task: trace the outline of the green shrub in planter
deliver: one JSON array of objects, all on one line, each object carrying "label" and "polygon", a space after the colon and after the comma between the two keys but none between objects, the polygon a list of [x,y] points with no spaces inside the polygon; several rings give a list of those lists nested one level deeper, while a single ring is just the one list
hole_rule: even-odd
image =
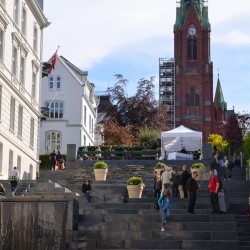
[{"label": "green shrub in planter", "polygon": [[132,177],[127,180],[127,185],[144,185],[142,178],[140,177],[132,176],[134,177]]},{"label": "green shrub in planter", "polygon": [[103,161],[97,161],[94,165],[94,169],[108,169],[108,167],[107,163],[106,163]]},{"label": "green shrub in planter", "polygon": [[158,162],[154,168],[155,169],[162,169],[166,167],[167,167],[164,163]]},{"label": "green shrub in planter", "polygon": [[191,165],[191,169],[199,168],[204,171],[205,169],[205,167],[203,163],[195,163]]}]

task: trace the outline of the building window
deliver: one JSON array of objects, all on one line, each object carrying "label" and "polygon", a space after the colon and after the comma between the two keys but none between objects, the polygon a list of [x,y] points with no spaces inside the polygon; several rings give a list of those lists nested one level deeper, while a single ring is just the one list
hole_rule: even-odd
[{"label": "building window", "polygon": [[33,49],[36,53],[38,50],[38,31],[36,27],[34,27],[33,34]]},{"label": "building window", "polygon": [[22,55],[20,58],[20,83],[23,85],[25,85],[25,59]]},{"label": "building window", "polygon": [[91,135],[91,126],[92,128],[91,123],[91,115],[89,115],[89,132]]},{"label": "building window", "polygon": [[195,96],[196,102],[196,106],[199,106],[200,98],[199,99],[199,94],[197,92]]},{"label": "building window", "polygon": [[12,73],[16,78],[17,76],[17,69],[18,51],[16,47],[14,46],[13,45],[13,50],[12,55],[13,53],[12,58]]},{"label": "building window", "polygon": [[55,101],[51,102],[46,102],[45,104],[46,108],[49,108],[49,118],[57,119],[61,119],[63,118],[64,110],[64,103],[59,101]]},{"label": "building window", "polygon": [[34,125],[35,121],[34,118],[31,117],[30,124],[30,146],[33,147],[34,147],[34,129],[35,123]]},{"label": "building window", "polygon": [[49,89],[53,89],[54,81],[54,80],[53,76],[50,76],[49,79]]},{"label": "building window", "polygon": [[46,132],[46,150],[47,152],[60,151],[61,149],[61,132],[57,131],[50,131]]},{"label": "building window", "polygon": [[26,35],[27,19],[27,17],[26,10],[23,6],[22,11],[21,26],[21,31],[23,35]]},{"label": "building window", "polygon": [[197,60],[197,38],[195,37],[188,37],[188,42],[187,40],[188,46],[188,60]]},{"label": "building window", "polygon": [[4,43],[3,45],[4,41],[4,33],[1,29],[0,31],[0,60],[4,61],[3,60],[3,51],[4,51],[3,47]]},{"label": "building window", "polygon": [[37,98],[36,97],[36,89],[37,85],[36,87],[37,83],[37,77],[36,73],[33,72],[32,75],[32,93],[31,94],[33,99]]},{"label": "building window", "polygon": [[1,121],[2,107],[2,85],[0,85],[0,119]]},{"label": "building window", "polygon": [[191,106],[194,106],[194,89],[195,88],[191,87]]},{"label": "building window", "polygon": [[19,22],[19,0],[14,0],[14,8],[13,19],[14,21],[18,26]]},{"label": "building window", "polygon": [[22,137],[23,122],[23,108],[20,104],[19,106],[18,113],[18,136],[21,137]]},{"label": "building window", "polygon": [[10,102],[10,130],[14,131],[15,119],[15,100],[12,96]]},{"label": "building window", "polygon": [[189,107],[190,105],[190,94],[186,94],[186,106]]},{"label": "building window", "polygon": [[56,88],[59,89],[61,88],[61,77],[59,76],[57,76],[56,81]]},{"label": "building window", "polygon": [[[84,125],[86,128],[87,115],[86,106],[84,106]],[[85,144],[84,143],[84,145],[85,145]]]}]

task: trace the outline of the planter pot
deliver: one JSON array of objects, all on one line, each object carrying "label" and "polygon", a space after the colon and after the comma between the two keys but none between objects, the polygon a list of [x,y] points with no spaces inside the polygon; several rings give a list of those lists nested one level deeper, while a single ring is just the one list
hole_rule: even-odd
[{"label": "planter pot", "polygon": [[204,171],[200,168],[193,168],[192,170],[191,168],[191,173],[196,172],[198,173],[198,175],[196,179],[197,180],[202,180],[203,179],[203,175]]},{"label": "planter pot", "polygon": [[104,181],[106,180],[106,176],[107,176],[108,169],[94,169],[95,179],[95,180],[100,181]]},{"label": "planter pot", "polygon": [[141,198],[142,196],[143,187],[145,186],[141,185],[127,185],[127,187],[129,198]]},{"label": "planter pot", "polygon": [[160,171],[161,173],[162,169],[154,169],[154,171],[156,171],[158,175],[160,175]]}]

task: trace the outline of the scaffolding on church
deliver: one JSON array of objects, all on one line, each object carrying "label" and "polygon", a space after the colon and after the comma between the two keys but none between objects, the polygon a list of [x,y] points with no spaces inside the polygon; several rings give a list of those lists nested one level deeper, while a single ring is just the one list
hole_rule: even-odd
[{"label": "scaffolding on church", "polygon": [[168,112],[169,118],[167,126],[171,129],[175,128],[175,65],[174,58],[159,58],[159,99],[160,105],[164,104],[168,105]]}]

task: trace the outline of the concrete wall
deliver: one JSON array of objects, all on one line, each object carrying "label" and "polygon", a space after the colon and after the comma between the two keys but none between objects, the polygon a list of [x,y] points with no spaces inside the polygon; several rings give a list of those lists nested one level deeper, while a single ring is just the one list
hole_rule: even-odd
[{"label": "concrete wall", "polygon": [[[15,199],[8,199],[0,201],[0,227],[1,231],[0,240],[0,249],[6,249],[10,250],[15,249],[29,250],[33,249],[40,250],[62,250],[66,249],[66,238],[72,238],[70,236],[66,237],[66,228],[70,234],[71,233],[72,225],[72,207],[68,210],[69,203],[65,200],[53,200],[31,199],[33,200],[17,198]],[[67,215],[70,209],[70,216]]]}]

